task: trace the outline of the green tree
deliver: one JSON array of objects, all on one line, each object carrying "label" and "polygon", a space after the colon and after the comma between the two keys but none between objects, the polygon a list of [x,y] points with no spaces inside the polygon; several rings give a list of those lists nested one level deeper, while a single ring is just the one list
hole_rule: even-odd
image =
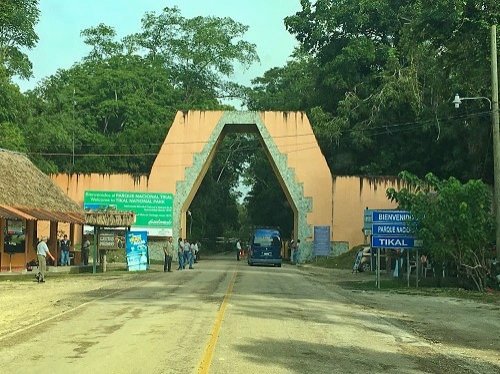
[{"label": "green tree", "polygon": [[[177,110],[188,109],[220,109],[227,108],[219,102],[219,95],[238,86],[225,79],[233,72],[233,63],[247,64],[256,59],[255,46],[241,39],[247,27],[227,18],[199,17],[188,19],[182,17],[177,9],[166,8],[162,14],[147,13],[144,17],[142,31],[118,40],[114,28],[103,24],[83,30],[81,34],[85,42],[91,49],[89,55],[69,69],[60,71],[44,80],[30,95],[33,104],[32,117],[26,133],[28,144],[33,144],[29,152],[37,155],[37,163],[47,171],[72,172],[126,172],[134,174],[148,174],[151,166]],[[42,164],[40,157],[46,158]]]},{"label": "green tree", "polygon": [[246,184],[250,187],[250,191],[245,198],[244,202],[248,216],[249,221],[255,226],[261,226],[278,227],[284,237],[291,237],[291,233],[293,229],[293,213],[285,194],[262,147],[258,139],[254,138],[250,144],[251,153],[249,156],[244,176]]},{"label": "green tree", "polygon": [[30,49],[34,47],[38,41],[38,37],[34,29],[39,17],[38,0],[2,0],[0,6],[0,77],[4,75],[10,77],[17,75],[23,78],[29,78],[32,73],[32,65],[27,56],[23,51],[24,48]]},{"label": "green tree", "polygon": [[[319,142],[332,171],[337,174],[396,174],[404,168],[422,176],[431,171],[441,176],[455,175],[462,180],[481,178],[492,181],[492,165],[491,148],[483,146],[489,143],[488,110],[484,103],[475,102],[456,111],[450,103],[454,92],[466,93],[472,96],[488,96],[489,79],[488,42],[489,25],[499,21],[500,7],[499,2],[474,0],[456,2],[436,1],[429,6],[426,2],[414,0],[409,1],[301,0],[302,10],[284,19],[286,27],[299,40],[301,52],[309,54],[306,82],[299,73],[292,95],[286,77],[293,76],[296,65],[270,70],[261,78],[254,80],[254,87],[248,96],[252,109],[265,109],[273,106],[287,108],[287,97],[293,108],[299,106],[308,113]],[[307,99],[296,104],[301,92],[307,92]]]},{"label": "green tree", "polygon": [[296,50],[291,59],[284,67],[275,67],[265,72],[264,76],[256,78],[252,80],[253,87],[246,90],[246,104],[249,110],[268,110],[291,111],[300,111],[309,108],[315,99],[314,86],[314,72],[317,70],[314,59],[310,58],[308,54]]},{"label": "green tree", "polygon": [[[61,70],[47,79],[30,94],[33,98],[34,113],[27,134],[32,144],[31,153],[61,153],[61,155],[47,156],[59,172],[127,172],[134,174],[144,174],[148,173],[168,128],[175,114],[175,104],[180,96],[172,86],[162,68],[148,65],[140,56],[119,55],[103,60],[86,60],[67,70]],[[73,142],[76,156],[73,164]]]},{"label": "green tree", "polygon": [[248,27],[227,17],[202,17],[184,18],[177,7],[171,8],[167,7],[160,13],[147,12],[142,20],[142,32],[134,35],[128,40],[135,41],[146,53],[149,60],[162,62],[171,75],[175,86],[179,86],[183,92],[182,105],[179,109],[215,109],[212,98],[219,99],[236,96],[241,96],[242,87],[226,79],[234,72],[234,64],[238,63],[247,66],[258,60],[255,45],[242,39]]},{"label": "green tree", "polygon": [[26,151],[26,147],[24,135],[21,129],[17,126],[8,122],[0,123],[0,134],[3,134],[0,138],[0,148],[8,149],[9,150],[22,152]]},{"label": "green tree", "polygon": [[110,58],[122,52],[125,46],[122,43],[115,41],[116,35],[115,29],[102,23],[97,26],[85,29],[80,33],[84,38],[84,43],[92,47],[92,49],[88,56],[85,57],[85,60],[105,60],[106,58]]},{"label": "green tree", "polygon": [[245,145],[246,141],[244,135],[234,134],[227,134],[217,151],[197,193],[191,204],[190,209],[193,214],[193,238],[198,239],[207,239],[213,245],[217,237],[221,236],[230,237],[238,236],[240,228],[239,214],[240,210],[237,201],[241,196],[237,189],[240,178],[244,171],[245,161],[248,156],[248,149]]},{"label": "green tree", "polygon": [[416,236],[423,240],[424,248],[435,262],[441,263],[456,264],[461,277],[472,280],[477,290],[484,291],[490,271],[491,249],[491,244],[494,237],[494,219],[491,208],[491,191],[483,182],[476,180],[471,180],[463,184],[453,177],[442,181],[430,173],[423,180],[407,172],[403,172],[399,175],[405,186],[398,191],[392,188],[387,190],[387,196],[402,208],[410,211],[417,221],[412,228]]}]

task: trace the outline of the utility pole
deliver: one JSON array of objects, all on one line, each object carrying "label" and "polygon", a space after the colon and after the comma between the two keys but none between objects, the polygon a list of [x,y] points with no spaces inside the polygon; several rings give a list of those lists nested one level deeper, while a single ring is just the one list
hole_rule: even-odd
[{"label": "utility pole", "polygon": [[496,223],[496,256],[497,262],[500,261],[500,152],[499,108],[498,85],[497,54],[497,40],[496,25],[491,25],[491,61],[492,83],[492,119],[493,141],[494,174],[494,199]]}]

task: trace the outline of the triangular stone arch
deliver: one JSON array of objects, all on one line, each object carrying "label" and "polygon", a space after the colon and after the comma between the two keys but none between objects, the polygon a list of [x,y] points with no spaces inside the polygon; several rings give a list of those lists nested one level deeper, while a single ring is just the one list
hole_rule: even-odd
[{"label": "triangular stone arch", "polygon": [[173,218],[173,234],[175,238],[186,236],[186,212],[200,185],[226,132],[254,132],[259,135],[272,167],[286,195],[294,213],[294,225],[295,239],[301,239],[302,260],[308,260],[312,254],[313,225],[332,225],[332,180],[330,171],[320,150],[306,115],[300,112],[262,112],[240,111],[211,112],[205,111],[178,112],[152,168],[149,180],[149,190],[174,193]]}]

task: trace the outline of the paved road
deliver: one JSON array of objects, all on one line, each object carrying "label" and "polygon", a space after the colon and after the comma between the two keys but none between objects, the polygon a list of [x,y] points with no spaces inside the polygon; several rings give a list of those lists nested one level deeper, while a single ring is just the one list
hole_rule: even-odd
[{"label": "paved road", "polygon": [[117,289],[72,311],[1,341],[0,352],[0,371],[7,373],[208,373],[337,373],[359,372],[402,373],[439,372],[439,368],[427,368],[422,353],[430,349],[428,343],[393,325],[390,316],[384,319],[357,306],[327,285],[316,282],[303,271],[287,264],[280,268],[247,266],[245,262],[236,262],[231,256],[200,261],[194,270],[174,271],[170,273],[152,273],[139,280],[128,279],[123,281],[123,289]]}]

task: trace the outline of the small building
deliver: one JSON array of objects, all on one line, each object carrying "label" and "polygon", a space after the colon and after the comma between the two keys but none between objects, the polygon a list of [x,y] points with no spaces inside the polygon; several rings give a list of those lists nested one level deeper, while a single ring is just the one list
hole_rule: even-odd
[{"label": "small building", "polygon": [[36,258],[36,246],[38,242],[38,222],[45,222],[49,228],[49,239],[47,243],[52,254],[59,258],[57,245],[58,239],[58,224],[62,222],[70,224],[69,238],[73,242],[75,224],[83,224],[85,219],[83,208],[70,198],[45,174],[34,165],[24,154],[0,149],[0,271],[19,270],[25,269],[27,263]]}]

